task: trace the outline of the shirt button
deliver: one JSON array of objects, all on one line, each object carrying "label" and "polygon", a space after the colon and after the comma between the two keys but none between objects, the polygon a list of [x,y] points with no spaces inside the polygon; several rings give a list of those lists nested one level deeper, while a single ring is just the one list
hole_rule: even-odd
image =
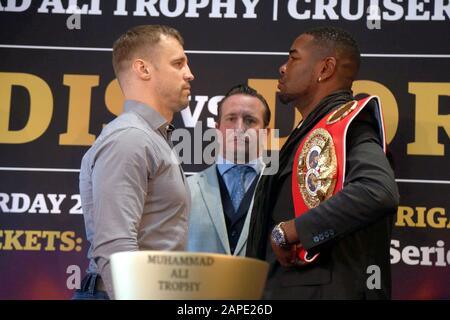
[{"label": "shirt button", "polygon": [[232,237],[235,237],[237,233],[237,232],[233,230],[231,234]]}]

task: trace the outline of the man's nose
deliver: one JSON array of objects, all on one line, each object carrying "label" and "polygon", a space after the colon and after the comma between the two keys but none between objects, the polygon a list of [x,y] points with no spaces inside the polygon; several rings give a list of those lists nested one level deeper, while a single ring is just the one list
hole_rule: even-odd
[{"label": "man's nose", "polygon": [[193,78],[195,78],[190,69],[188,65],[185,67],[187,68],[187,72],[185,76],[185,78],[187,81],[191,81],[195,79]]},{"label": "man's nose", "polygon": [[286,63],[284,63],[284,64],[280,66],[279,71],[280,75],[284,75],[286,70]]},{"label": "man's nose", "polygon": [[235,128],[233,128],[237,131],[241,131],[244,132],[248,129],[247,128],[246,126],[243,118],[239,117],[235,122]]}]

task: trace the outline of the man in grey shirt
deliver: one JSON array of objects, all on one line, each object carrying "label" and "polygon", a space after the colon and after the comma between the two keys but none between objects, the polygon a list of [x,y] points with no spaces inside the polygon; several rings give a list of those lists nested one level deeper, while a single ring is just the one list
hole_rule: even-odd
[{"label": "man in grey shirt", "polygon": [[80,175],[80,191],[85,222],[87,239],[91,244],[88,255],[90,262],[87,275],[82,282],[82,286],[75,294],[74,299],[114,298],[109,260],[111,254],[122,251],[153,250],[186,250],[188,213],[190,209],[190,193],[170,140],[172,116],[186,107],[190,93],[190,83],[193,79],[183,47],[183,39],[177,30],[165,26],[145,25],[131,28],[113,44],[113,67],[125,98],[124,112],[106,126],[93,145],[83,157]]}]

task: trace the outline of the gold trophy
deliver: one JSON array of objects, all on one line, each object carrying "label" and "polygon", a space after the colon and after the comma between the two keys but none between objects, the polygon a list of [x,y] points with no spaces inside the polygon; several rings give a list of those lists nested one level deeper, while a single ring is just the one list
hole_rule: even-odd
[{"label": "gold trophy", "polygon": [[268,263],[256,259],[232,256],[220,254],[164,251],[136,251],[134,252],[122,252],[111,255],[111,268],[115,298],[121,300],[186,300],[199,299],[224,300],[228,299],[245,300],[261,299],[268,271]]}]

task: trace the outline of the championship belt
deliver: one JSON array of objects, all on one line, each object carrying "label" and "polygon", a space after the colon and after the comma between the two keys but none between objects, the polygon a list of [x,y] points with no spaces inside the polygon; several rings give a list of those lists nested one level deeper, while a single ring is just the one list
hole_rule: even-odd
[{"label": "championship belt", "polygon": [[[341,190],[344,186],[346,158],[346,136],[349,126],[359,113],[366,107],[374,116],[378,123],[380,139],[384,153],[386,150],[386,145],[382,110],[378,96],[370,96],[359,101],[353,100],[344,104],[327,115],[319,122],[303,140],[296,152],[292,172],[292,191],[295,213],[295,217],[299,217],[310,209],[314,208]],[[297,250],[298,263],[301,265],[310,263],[316,260],[320,253],[309,255],[302,245]]]}]

